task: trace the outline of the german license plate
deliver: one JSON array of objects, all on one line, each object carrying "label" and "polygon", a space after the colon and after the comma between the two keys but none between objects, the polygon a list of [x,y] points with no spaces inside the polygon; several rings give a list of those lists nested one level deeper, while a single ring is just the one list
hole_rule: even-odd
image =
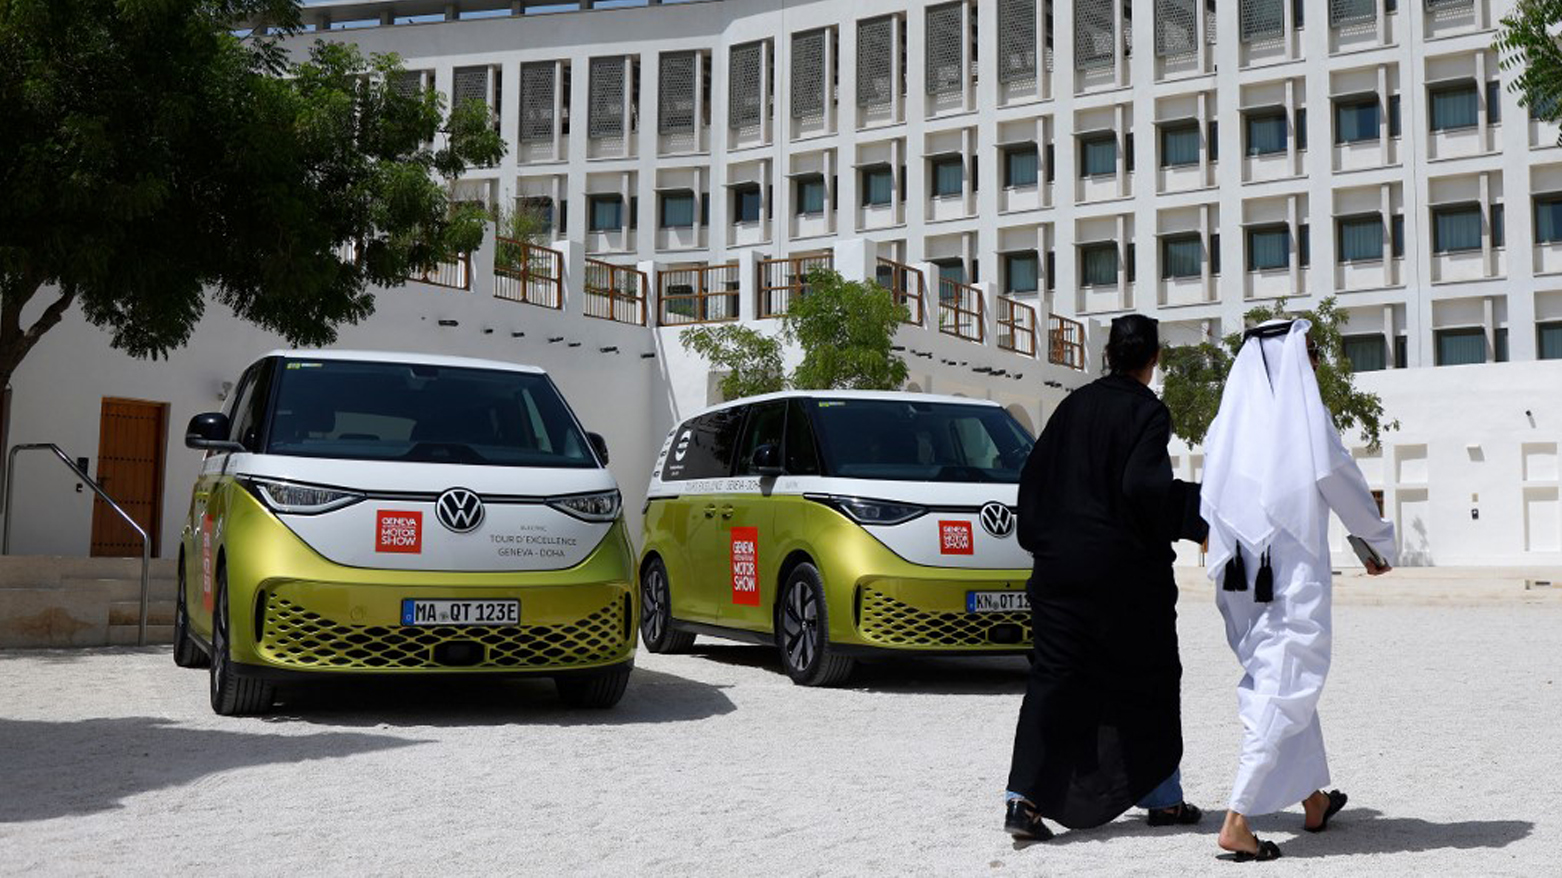
[{"label": "german license plate", "polygon": [[1025,591],[969,591],[967,595],[967,613],[985,613],[1026,612],[1030,610],[1028,595]]},{"label": "german license plate", "polygon": [[401,610],[402,624],[411,626],[422,625],[517,625],[519,621],[519,601],[514,599],[499,600],[419,599],[403,599]]}]

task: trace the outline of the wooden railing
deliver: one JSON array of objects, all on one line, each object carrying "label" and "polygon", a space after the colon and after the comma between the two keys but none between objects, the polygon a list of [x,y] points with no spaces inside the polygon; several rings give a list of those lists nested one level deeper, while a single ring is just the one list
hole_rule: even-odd
[{"label": "wooden railing", "polygon": [[978,288],[945,278],[939,278],[939,332],[980,344],[985,342],[985,315],[982,294]]},{"label": "wooden railing", "polygon": [[422,272],[409,275],[408,280],[452,289],[471,290],[471,261],[470,254],[460,254],[451,261],[438,263]]},{"label": "wooden railing", "polygon": [[1000,295],[997,299],[997,340],[999,348],[1030,357],[1036,356],[1037,346],[1036,309],[1029,304]]},{"label": "wooden railing", "polygon": [[829,269],[833,267],[833,252],[807,254],[777,259],[758,260],[758,294],[756,315],[761,318],[776,317],[787,312],[793,299],[806,293],[808,275],[816,269]]},{"label": "wooden railing", "polygon": [[563,303],[563,255],[558,251],[509,238],[498,237],[495,241],[494,288],[496,298],[561,310]]},{"label": "wooden railing", "polygon": [[1084,332],[1082,323],[1054,314],[1049,317],[1048,346],[1048,362],[1079,370],[1085,370],[1084,341]]},{"label": "wooden railing", "polygon": [[916,268],[881,257],[877,260],[876,279],[879,284],[889,290],[895,302],[906,307],[908,311],[907,324],[917,326],[923,326],[925,318],[925,278],[923,272]]},{"label": "wooden railing", "polygon": [[587,316],[635,325],[646,325],[648,279],[645,273],[630,267],[616,265],[589,258],[585,258],[584,312]]},{"label": "wooden railing", "polygon": [[658,271],[658,323],[663,326],[732,321],[739,319],[739,287],[738,262],[713,266],[696,266]]}]

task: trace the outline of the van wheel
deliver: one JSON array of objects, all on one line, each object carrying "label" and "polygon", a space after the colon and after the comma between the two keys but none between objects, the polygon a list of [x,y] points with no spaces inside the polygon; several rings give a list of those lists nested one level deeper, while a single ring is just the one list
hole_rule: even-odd
[{"label": "van wheel", "polygon": [[642,613],[640,627],[642,640],[649,651],[658,654],[680,653],[688,651],[694,645],[695,635],[674,629],[672,625],[670,586],[665,566],[659,558],[654,558],[644,565],[641,575]]},{"label": "van wheel", "polygon": [[219,567],[215,577],[215,607],[213,617],[212,651],[210,670],[210,701],[215,713],[226,716],[256,715],[269,712],[274,703],[274,685],[267,681],[237,677],[233,672],[230,648],[230,633],[229,608],[225,567]]},{"label": "van wheel", "polygon": [[561,701],[573,708],[602,709],[614,707],[624,695],[631,672],[630,668],[617,668],[605,673],[589,675],[573,675],[553,678]]},{"label": "van wheel", "polygon": [[824,687],[838,685],[849,677],[855,665],[854,659],[836,654],[828,638],[828,616],[821,579],[815,566],[804,562],[792,570],[783,588],[777,609],[776,640],[784,668],[793,681],[799,685]]},{"label": "van wheel", "polygon": [[186,577],[184,559],[181,555],[177,570],[177,589],[173,637],[174,643],[173,658],[176,666],[183,668],[200,668],[209,666],[209,656],[194,642],[189,633],[189,622],[186,591]]}]

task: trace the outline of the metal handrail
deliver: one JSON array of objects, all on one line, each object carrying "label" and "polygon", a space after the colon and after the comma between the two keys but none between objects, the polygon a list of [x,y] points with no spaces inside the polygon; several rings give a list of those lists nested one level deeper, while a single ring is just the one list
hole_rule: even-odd
[{"label": "metal handrail", "polygon": [[16,454],[25,450],[50,450],[141,537],[142,546],[140,609],[138,631],[138,646],[145,646],[149,600],[150,539],[146,531],[96,482],[81,469],[55,443],[31,443],[13,446],[10,451],[6,468],[3,512],[4,518],[3,533],[0,537],[0,554],[9,555],[9,541],[11,530],[11,499],[14,482]]}]

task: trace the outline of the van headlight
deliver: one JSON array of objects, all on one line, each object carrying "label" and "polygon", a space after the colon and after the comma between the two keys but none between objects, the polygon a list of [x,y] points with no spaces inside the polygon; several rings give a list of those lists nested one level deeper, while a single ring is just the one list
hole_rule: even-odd
[{"label": "van headlight", "polygon": [[328,512],[350,505],[364,499],[362,494],[334,488],[259,478],[240,478],[239,483],[260,500],[268,509],[278,513],[307,515]]},{"label": "van headlight", "polygon": [[828,495],[807,495],[807,499],[822,503],[836,509],[858,523],[866,525],[897,525],[914,519],[926,513],[928,509],[918,505],[866,498]]},{"label": "van headlight", "polygon": [[548,501],[548,505],[573,517],[590,522],[609,522],[616,519],[620,511],[621,497],[617,490],[553,498]]}]

